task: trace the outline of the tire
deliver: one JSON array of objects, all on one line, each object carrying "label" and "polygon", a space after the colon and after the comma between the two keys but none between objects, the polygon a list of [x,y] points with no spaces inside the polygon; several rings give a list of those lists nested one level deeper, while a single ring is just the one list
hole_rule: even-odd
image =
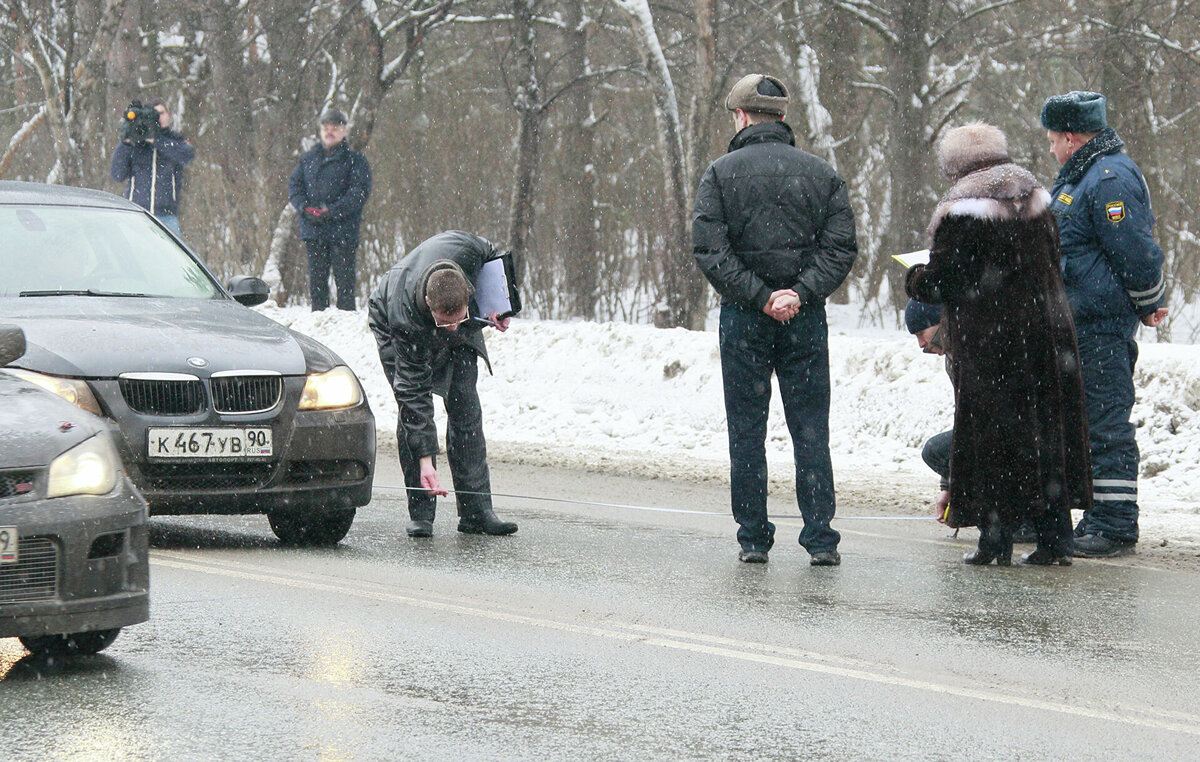
[{"label": "tire", "polygon": [[111,645],[120,632],[121,627],[70,634],[19,637],[23,646],[34,654],[79,655],[90,655],[98,653]]},{"label": "tire", "polygon": [[268,519],[273,532],[283,544],[303,546],[334,546],[342,540],[350,529],[357,511],[352,509],[318,510],[299,512],[272,512],[268,514]]}]

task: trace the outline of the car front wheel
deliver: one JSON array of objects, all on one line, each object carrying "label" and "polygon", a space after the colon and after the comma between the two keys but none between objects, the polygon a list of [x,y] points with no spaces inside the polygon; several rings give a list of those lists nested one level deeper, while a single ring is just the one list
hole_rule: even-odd
[{"label": "car front wheel", "polygon": [[69,634],[19,637],[20,642],[30,651],[39,654],[75,654],[90,655],[98,653],[111,645],[120,632],[120,628],[108,629]]},{"label": "car front wheel", "polygon": [[356,513],[355,509],[337,509],[331,510],[292,512],[275,511],[268,514],[269,523],[276,536],[285,544],[308,546],[334,546],[345,537],[353,522]]}]

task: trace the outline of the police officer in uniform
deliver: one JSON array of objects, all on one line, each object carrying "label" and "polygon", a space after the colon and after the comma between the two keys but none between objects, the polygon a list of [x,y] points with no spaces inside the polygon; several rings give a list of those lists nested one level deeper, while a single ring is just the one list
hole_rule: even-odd
[{"label": "police officer in uniform", "polygon": [[1137,475],[1139,454],[1130,417],[1134,400],[1133,373],[1138,351],[1134,338],[1139,323],[1155,328],[1166,318],[1163,253],[1152,237],[1153,216],[1147,183],[1138,167],[1123,151],[1124,142],[1106,122],[1106,99],[1100,93],[1075,91],[1047,98],[1041,112],[1041,124],[1047,131],[1050,150],[1061,167],[1051,193],[1053,212],[1058,222],[1065,284],[1076,327],[1086,400],[1094,488],[1092,509],[1085,512],[1075,531],[1075,556],[1108,557],[1131,554],[1138,539]]}]

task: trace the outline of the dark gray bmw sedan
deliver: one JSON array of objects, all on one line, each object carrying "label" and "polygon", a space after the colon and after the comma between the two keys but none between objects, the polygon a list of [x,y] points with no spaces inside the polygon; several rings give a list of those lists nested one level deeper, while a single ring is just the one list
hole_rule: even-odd
[{"label": "dark gray bmw sedan", "polygon": [[121,628],[147,620],[149,575],[146,504],[125,475],[105,421],[2,369],[24,352],[25,343],[19,327],[0,324],[0,637],[18,637],[30,651],[96,653],[111,644]]},{"label": "dark gray bmw sedan", "polygon": [[375,454],[375,422],[357,376],[330,349],[247,308],[267,299],[267,285],[257,278],[238,276],[224,289],[204,264],[143,209],[109,193],[59,186],[0,182],[0,320],[23,328],[29,349],[13,366],[20,376],[117,423],[122,460],[149,503],[151,514],[263,513],[280,540],[301,544],[336,544],[349,531],[357,508],[370,500]]}]

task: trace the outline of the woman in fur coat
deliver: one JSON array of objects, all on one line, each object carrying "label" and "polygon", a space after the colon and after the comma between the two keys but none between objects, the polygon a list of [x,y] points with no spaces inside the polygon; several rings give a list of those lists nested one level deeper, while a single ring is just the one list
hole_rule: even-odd
[{"label": "woman in fur coat", "polygon": [[1011,564],[1013,529],[1024,519],[1030,520],[1037,532],[1037,548],[1021,560],[1034,565],[1071,564],[1072,540],[1071,509],[1089,509],[1092,491],[1086,417],[1075,331],[1059,267],[1059,240],[1048,193],[1029,172],[1009,160],[1005,135],[996,127],[978,122],[948,131],[937,148],[939,170],[955,183],[937,206],[928,230],[931,241],[930,263],[911,267],[906,276],[906,293],[918,301],[944,305],[947,347],[955,390],[955,418],[951,457],[950,524],[980,526],[979,548],[963,557],[967,564]]}]

